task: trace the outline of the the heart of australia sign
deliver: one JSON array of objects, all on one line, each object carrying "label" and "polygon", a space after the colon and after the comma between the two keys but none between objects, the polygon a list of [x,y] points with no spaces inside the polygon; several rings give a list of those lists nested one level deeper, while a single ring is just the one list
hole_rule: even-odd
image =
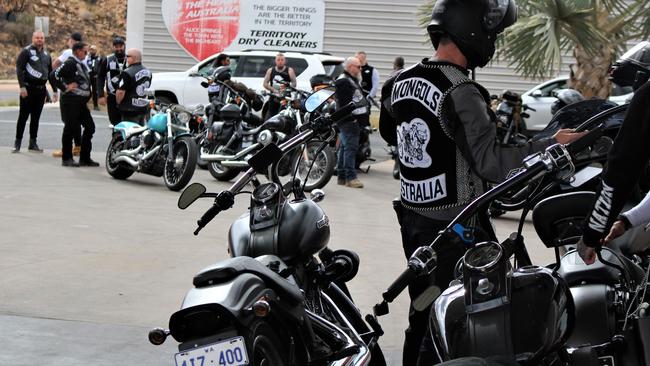
[{"label": "the heart of australia sign", "polygon": [[321,52],[322,48],[325,8],[322,0],[162,0],[163,18],[167,28],[174,39],[190,54],[197,59],[201,60],[213,54],[226,50],[237,50],[246,49],[300,51]]}]

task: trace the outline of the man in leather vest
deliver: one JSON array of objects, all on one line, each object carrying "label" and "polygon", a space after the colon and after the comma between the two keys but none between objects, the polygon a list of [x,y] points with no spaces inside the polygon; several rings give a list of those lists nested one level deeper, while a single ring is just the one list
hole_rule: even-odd
[{"label": "man in leather vest", "polygon": [[[286,59],[283,53],[278,53],[275,58],[275,66],[268,69],[263,80],[263,87],[271,93],[282,93],[286,87],[282,83],[289,83],[292,87],[296,87],[297,83],[295,72],[291,67],[286,66]],[[279,99],[271,95],[268,102],[268,110],[265,119],[267,119],[275,115],[279,112],[281,105]]]},{"label": "man in leather vest", "polygon": [[[554,142],[567,143],[580,136],[563,129],[552,138],[516,147],[502,146],[497,143],[494,116],[489,108],[489,92],[468,76],[469,70],[485,66],[493,56],[496,35],[516,21],[516,6],[513,0],[494,2],[487,0],[437,0],[428,31],[436,52],[434,56],[406,69],[385,83],[382,92],[380,131],[383,138],[390,144],[398,147],[400,170],[400,200],[394,203],[401,229],[405,257],[409,258],[418,247],[431,244],[440,231],[472,201],[486,190],[486,181],[497,182],[504,180],[510,171],[521,166],[523,158],[534,152],[542,150]],[[447,288],[453,277],[454,267],[465,251],[465,245],[459,238],[437,248],[437,268],[428,276],[420,276],[409,287],[411,306],[409,313],[409,327],[406,331],[403,353],[403,365],[431,365],[436,359],[431,338],[427,329],[430,305],[440,292]],[[487,212],[462,225],[479,241],[494,238]],[[429,299],[417,298],[423,293]],[[421,345],[423,351],[417,362]]]},{"label": "man in leather vest", "polygon": [[121,114],[122,120],[140,123],[142,125],[144,122],[144,118],[148,110],[149,102],[146,97],[145,92],[150,86],[152,75],[150,71],[141,64],[142,56],[141,51],[135,48],[130,48],[126,54],[128,67],[122,72],[116,95],[116,101]]},{"label": "man in leather vest", "polygon": [[[377,93],[379,85],[379,75],[378,71],[367,63],[367,55],[365,51],[358,51],[355,57],[361,62],[361,80],[360,84],[362,88],[364,96],[372,103]],[[365,127],[370,126],[370,121],[369,117],[372,110],[368,107],[368,113],[362,116],[359,116],[359,123],[361,127]]]},{"label": "man in leather vest", "polygon": [[[32,36],[32,44],[24,48],[20,53],[16,62],[16,72],[20,90],[20,109],[17,123],[15,140],[13,152],[19,152],[27,120],[31,115],[30,126],[30,139],[28,147],[28,151],[38,152],[42,152],[37,143],[37,138],[40,116],[47,96],[46,83],[51,70],[51,57],[48,52],[44,49],[44,33],[40,31],[35,31]],[[56,89],[53,84],[53,96],[55,102],[56,100]]]},{"label": "man in leather vest", "polygon": [[115,95],[117,89],[119,85],[120,75],[126,67],[125,46],[124,38],[118,37],[114,37],[113,42],[114,52],[102,60],[99,66],[97,78],[97,82],[98,104],[107,106],[108,115],[110,123],[113,126],[121,122],[122,118],[121,114],[119,110]]},{"label": "man in leather vest", "polygon": [[359,83],[359,79],[361,67],[360,61],[354,57],[349,57],[344,64],[344,71],[337,79],[335,83],[336,91],[335,97],[338,106],[341,107],[353,102],[361,104],[348,117],[338,123],[339,137],[340,142],[337,159],[337,184],[353,188],[364,188],[363,183],[357,178],[356,169],[356,157],[359,146],[360,125],[358,120],[368,113],[369,106],[363,95],[362,89]]},{"label": "man in leather vest", "polygon": [[94,110],[99,110],[98,104],[97,85],[97,75],[100,63],[102,58],[99,54],[96,45],[91,45],[89,49],[89,53],[85,61],[88,67],[90,75],[91,81],[91,92]]},{"label": "man in leather vest", "polygon": [[[73,56],[68,58],[55,72],[57,87],[62,90],[60,107],[64,125],[62,137],[62,165],[66,167],[73,167],[86,166],[95,167],[100,165],[91,159],[90,154],[92,147],[92,137],[95,131],[95,125],[87,105],[91,96],[90,79],[89,72],[84,62],[87,52],[87,45],[79,41],[72,46]],[[73,159],[72,148],[73,136],[77,135],[83,125],[83,129],[79,164]]]}]

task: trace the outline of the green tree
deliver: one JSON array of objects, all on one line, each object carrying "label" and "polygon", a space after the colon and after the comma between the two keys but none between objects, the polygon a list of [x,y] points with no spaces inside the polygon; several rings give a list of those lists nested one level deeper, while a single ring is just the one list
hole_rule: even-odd
[{"label": "green tree", "polygon": [[[562,56],[572,54],[575,60],[571,67],[571,76],[570,85],[581,92],[588,98],[594,96],[605,98],[609,95],[611,87],[608,77],[608,70],[615,57],[627,48],[626,41],[645,39],[650,35],[650,1],[644,0],[518,0],[519,20],[500,37],[497,56],[508,60],[522,76],[529,78],[549,78],[562,66]],[[427,0],[418,11],[420,24],[426,26],[435,0]]]}]

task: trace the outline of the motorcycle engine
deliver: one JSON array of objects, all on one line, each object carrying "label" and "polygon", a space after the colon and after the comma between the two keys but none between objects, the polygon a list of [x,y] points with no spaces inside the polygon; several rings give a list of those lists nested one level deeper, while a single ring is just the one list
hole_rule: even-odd
[{"label": "motorcycle engine", "polygon": [[152,147],[156,141],[158,141],[162,136],[158,133],[154,131],[148,130],[142,133],[140,140],[140,144],[143,148],[148,149]]}]

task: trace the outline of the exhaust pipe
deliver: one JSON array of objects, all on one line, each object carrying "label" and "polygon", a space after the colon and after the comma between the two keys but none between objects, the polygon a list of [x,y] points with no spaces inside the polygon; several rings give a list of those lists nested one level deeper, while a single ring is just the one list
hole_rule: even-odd
[{"label": "exhaust pipe", "polygon": [[[225,161],[230,160],[239,160],[251,152],[259,148],[261,145],[260,143],[256,143],[241,151],[234,155],[210,154],[201,154],[200,156],[202,160],[210,162],[221,162],[225,167]],[[246,163],[245,167],[249,166]]]},{"label": "exhaust pipe", "polygon": [[246,161],[236,160],[234,161],[228,160],[224,161],[221,161],[220,164],[225,167],[247,168],[249,167],[249,165]]},{"label": "exhaust pipe", "polygon": [[[123,151],[117,154],[118,156],[112,160],[116,163],[123,162],[128,164],[134,168],[139,168],[140,163],[129,155],[124,153],[127,151]],[[144,161],[148,159],[154,155],[159,149],[160,151],[160,146],[156,146],[155,148],[145,154],[139,161]],[[141,147],[137,147],[139,148],[130,151],[141,150]]]},{"label": "exhaust pipe", "polygon": [[139,164],[136,160],[130,157],[125,155],[121,155],[113,159],[114,164],[115,163],[119,163],[122,162],[126,163],[130,165],[134,168],[138,168]]}]

